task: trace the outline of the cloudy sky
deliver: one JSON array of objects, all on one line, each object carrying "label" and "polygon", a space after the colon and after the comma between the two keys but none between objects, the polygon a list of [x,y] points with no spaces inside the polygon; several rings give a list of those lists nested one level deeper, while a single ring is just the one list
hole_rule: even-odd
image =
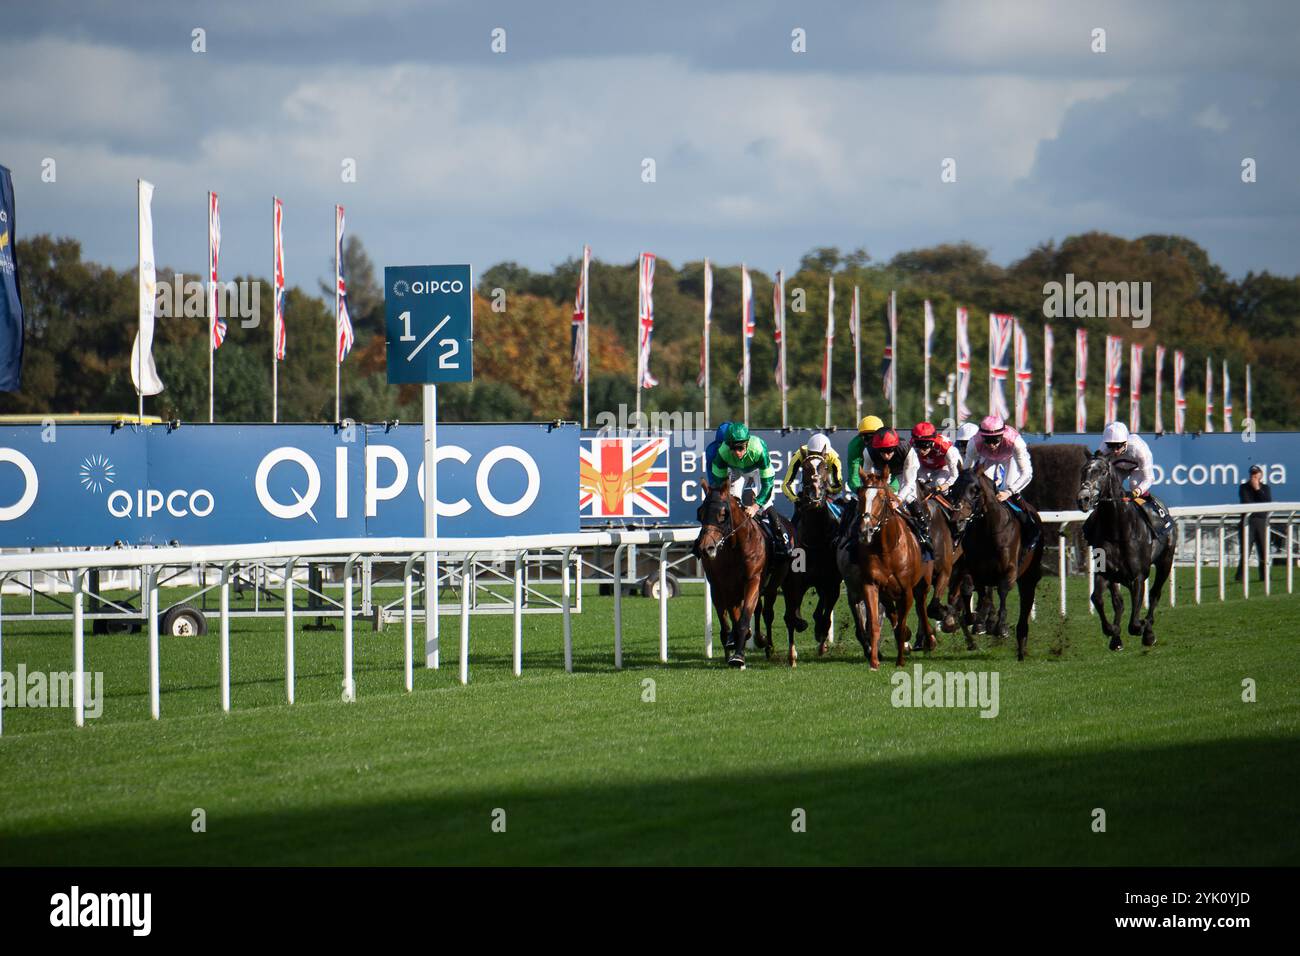
[{"label": "cloudy sky", "polygon": [[[313,287],[330,266],[334,202],[347,206],[349,230],[362,237],[378,265],[470,260],[477,269],[507,259],[544,269],[590,245],[602,260],[630,261],[644,248],[677,263],[700,257],[788,269],[813,245],[863,246],[878,260],[920,245],[968,239],[1008,263],[1039,242],[1094,228],[1131,236],[1154,232],[1189,234],[1236,276],[1252,270],[1300,273],[1300,56],[1300,3],[1203,0],[835,3],[719,2],[419,2],[400,0],[210,0],[200,3],[45,0],[5,6],[0,54],[9,81],[0,127],[0,162],[14,173],[20,236],[46,231],[79,238],[88,257],[126,268],[135,258],[135,179],[154,181],[158,263],[202,272],[206,251],[205,191],[217,190],[223,207],[222,274],[271,272],[271,196],[285,200],[286,269],[290,283]],[[1245,156],[1257,160],[1258,182],[1240,181]],[[957,182],[940,181],[944,159],[956,159]],[[357,182],[341,182],[343,160],[356,160]],[[206,30],[206,53],[191,51],[194,28]],[[506,53],[491,51],[493,29],[505,30]],[[1105,29],[1106,53],[1092,52],[1094,28]],[[56,160],[56,182],[40,179],[44,159]],[[806,53],[792,52],[794,29],[806,31]],[[645,158],[656,161],[656,182],[641,181]]]}]

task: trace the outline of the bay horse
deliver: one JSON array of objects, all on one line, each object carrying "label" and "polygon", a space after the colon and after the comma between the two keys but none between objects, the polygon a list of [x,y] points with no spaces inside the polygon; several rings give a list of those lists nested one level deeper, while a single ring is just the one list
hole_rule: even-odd
[{"label": "bay horse", "polygon": [[956,541],[949,518],[950,506],[937,489],[927,489],[923,492],[918,486],[918,494],[923,494],[923,507],[927,508],[934,561],[931,591],[931,601],[925,612],[933,619],[946,620],[951,612],[941,599],[941,595],[948,593],[951,603],[951,593],[949,586],[954,567],[961,553],[960,545]]},{"label": "bay horse", "polygon": [[[1080,510],[1091,512],[1083,527],[1083,535],[1090,549],[1089,561],[1098,549],[1102,552],[1103,565],[1095,571],[1091,600],[1098,613],[1104,634],[1110,638],[1110,650],[1121,650],[1120,619],[1124,609],[1120,586],[1128,588],[1132,606],[1128,628],[1130,635],[1141,636],[1143,646],[1155,645],[1154,618],[1163,588],[1169,576],[1174,558],[1173,534],[1157,536],[1141,513],[1141,507],[1125,494],[1122,481],[1138,464],[1130,459],[1121,458],[1113,460],[1094,452],[1081,469],[1078,505]],[[1153,564],[1155,569],[1145,618],[1140,618],[1148,576]],[[1109,587],[1114,613],[1114,623],[1108,622],[1103,601],[1103,589]]]},{"label": "bay horse", "polygon": [[789,667],[796,667],[795,633],[806,630],[807,624],[801,613],[803,601],[809,589],[816,589],[818,603],[813,613],[814,631],[820,656],[827,652],[830,633],[832,612],[840,594],[841,576],[836,556],[835,540],[838,532],[838,520],[830,510],[830,476],[826,461],[819,454],[804,459],[800,471],[801,486],[795,505],[796,518],[796,559],[785,579],[783,590],[785,605],[784,619],[789,633]]},{"label": "bay horse", "polygon": [[[971,590],[981,591],[980,603],[975,616],[991,633],[1006,637],[1006,598],[1013,584],[1017,587],[1020,600],[1016,632],[1018,661],[1025,658],[1030,618],[1037,585],[1042,575],[1043,534],[1040,528],[1032,547],[1023,547],[1020,521],[1014,516],[1011,506],[998,501],[995,485],[981,470],[967,469],[962,471],[952,489],[952,499],[956,508],[957,530],[963,556],[953,574],[960,579],[960,621],[970,649],[975,647],[968,627],[970,620],[968,612]],[[989,629],[988,622],[992,614],[992,588],[998,591],[997,623]],[[1039,522],[1036,512],[1029,510],[1030,520]]]},{"label": "bay horse", "polygon": [[897,646],[896,665],[902,667],[911,635],[905,619],[915,603],[924,650],[932,650],[937,642],[925,610],[933,563],[924,561],[916,536],[898,510],[898,500],[889,487],[888,468],[882,476],[859,469],[862,482],[859,492],[856,547],[852,533],[846,535],[837,548],[837,558],[854,618],[856,634],[873,671],[879,669],[879,644],[882,630],[879,610],[883,608],[893,627]]},{"label": "bay horse", "polygon": [[[750,516],[724,483],[715,488],[702,481],[705,498],[699,510],[701,530],[693,547],[693,554],[700,559],[711,590],[712,601],[718,615],[728,666],[745,668],[745,646],[751,634],[770,660],[772,653],[771,606],[790,566],[790,560],[779,562],[770,568],[767,540],[756,519]],[[768,626],[766,636],[754,624],[761,599],[766,601]]]}]

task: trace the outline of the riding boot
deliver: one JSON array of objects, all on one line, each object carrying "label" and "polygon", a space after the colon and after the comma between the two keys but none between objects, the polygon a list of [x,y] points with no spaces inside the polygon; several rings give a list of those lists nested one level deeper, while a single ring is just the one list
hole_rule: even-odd
[{"label": "riding boot", "polygon": [[790,553],[790,547],[786,536],[784,527],[777,513],[774,508],[769,508],[764,511],[764,519],[770,532],[774,549],[774,558],[778,560],[788,557]]},{"label": "riding boot", "polygon": [[928,511],[919,500],[913,500],[907,504],[908,511],[913,520],[919,541],[924,555],[928,555],[927,560],[932,560],[934,556],[934,549],[930,533]]}]

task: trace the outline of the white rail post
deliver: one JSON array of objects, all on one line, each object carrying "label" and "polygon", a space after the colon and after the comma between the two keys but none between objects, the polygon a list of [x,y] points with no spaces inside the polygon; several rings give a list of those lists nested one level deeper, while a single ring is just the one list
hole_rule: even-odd
[{"label": "white rail post", "polygon": [[231,708],[229,614],[230,580],[231,562],[221,563],[220,592],[220,621],[219,625],[220,641],[220,677],[221,705],[223,712],[229,712]]},{"label": "white rail post", "polygon": [[353,554],[346,561],[344,571],[344,668],[343,699],[347,702],[354,702],[356,695],[354,673],[353,589],[353,579],[356,565],[359,555]]},{"label": "white rail post", "polygon": [[573,663],[571,608],[571,593],[570,564],[573,547],[565,547],[562,552],[562,609],[563,623],[564,665],[566,672],[572,673]]},{"label": "white rail post", "polygon": [[285,569],[284,592],[285,611],[284,630],[286,661],[285,677],[286,683],[286,700],[291,706],[295,700],[295,620],[294,597],[294,581],[293,577],[296,558],[290,558],[286,563]]},{"label": "white rail post", "polygon": [[467,553],[462,557],[461,568],[462,576],[460,602],[460,645],[459,678],[463,686],[469,682],[469,627],[471,592],[473,586],[471,582],[473,553]]},{"label": "white rail post", "polygon": [[665,541],[661,545],[659,553],[659,637],[660,661],[665,664],[668,660],[667,596],[668,592],[667,579],[667,552],[670,546],[671,541]]},{"label": "white rail post", "polygon": [[1201,523],[1197,518],[1195,525],[1195,561],[1194,588],[1195,604],[1200,605],[1202,600],[1202,573],[1203,551],[1203,537]]},{"label": "white rail post", "polygon": [[440,668],[439,601],[439,588],[438,583],[440,559],[438,552],[427,552],[425,556],[425,588],[426,592],[425,639],[425,668],[436,670]]},{"label": "white rail post", "polygon": [[73,597],[74,601],[73,614],[74,644],[74,716],[76,727],[85,726],[85,671],[84,622],[84,569],[76,569],[72,576]]},{"label": "white rail post", "polygon": [[1218,524],[1218,588],[1219,598],[1222,603],[1226,598],[1226,564],[1225,545],[1226,541],[1225,518],[1220,517]]},{"label": "white rail post", "polygon": [[409,556],[403,567],[403,605],[404,685],[407,692],[413,692],[413,576],[415,563],[422,557],[421,553],[414,553]]},{"label": "white rail post", "polygon": [[1239,567],[1242,579],[1242,590],[1243,598],[1249,598],[1250,566],[1250,522],[1244,514],[1241,520],[1240,543],[1240,562]]},{"label": "white rail post", "polygon": [[515,676],[521,676],[522,670],[522,614],[524,583],[524,571],[526,555],[526,551],[520,549],[516,554],[514,564],[513,629],[513,672]]},{"label": "white rail post", "polygon": [[706,576],[704,582],[704,623],[705,655],[708,660],[713,658],[713,639],[712,624],[713,608],[711,598],[711,587]]},{"label": "white rail post", "polygon": [[1293,512],[1288,516],[1287,525],[1287,543],[1286,547],[1287,567],[1287,573],[1286,577],[1288,594],[1293,593],[1293,568],[1294,564],[1293,547],[1293,528],[1295,513]]},{"label": "white rail post", "polygon": [[[9,576],[8,574],[0,574],[0,674],[3,674],[3,634],[2,630],[3,612],[3,588]],[[3,695],[0,693],[0,736],[3,736]]]},{"label": "white rail post", "polygon": [[158,604],[157,568],[149,566],[143,569],[147,596],[146,611],[148,618],[149,662],[150,709],[152,719],[156,720],[160,718],[160,678],[159,655]]},{"label": "white rail post", "polygon": [[1175,522],[1174,535],[1174,555],[1171,565],[1169,578],[1167,583],[1168,587],[1168,601],[1171,608],[1176,607],[1177,562],[1179,557],[1182,540],[1182,527],[1180,523]]},{"label": "white rail post", "polygon": [[1271,550],[1271,518],[1265,522],[1265,532],[1263,552],[1264,556],[1264,591],[1266,596],[1271,595],[1271,567],[1272,563]]},{"label": "white rail post", "polygon": [[613,585],[614,591],[615,655],[615,663],[616,669],[621,669],[623,665],[622,640],[622,583],[623,579],[621,559],[628,545],[619,543],[616,547],[613,561],[614,581]]},{"label": "white rail post", "polygon": [[1059,527],[1058,534],[1058,567],[1059,589],[1059,612],[1062,619],[1067,617],[1067,601],[1066,574],[1067,568],[1066,545],[1066,524],[1062,523]]}]

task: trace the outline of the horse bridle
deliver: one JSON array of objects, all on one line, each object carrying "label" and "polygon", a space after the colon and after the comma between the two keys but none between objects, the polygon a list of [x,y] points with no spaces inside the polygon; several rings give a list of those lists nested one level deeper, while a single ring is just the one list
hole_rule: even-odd
[{"label": "horse bridle", "polygon": [[[825,503],[827,496],[827,490],[822,484],[818,482],[819,492],[815,497],[808,494],[809,483],[805,474],[801,474],[802,481],[799,496],[800,502],[813,505],[820,505]],[[806,458],[801,466],[801,470],[807,469],[810,465],[814,466],[814,474],[816,474],[815,464],[820,461],[825,466],[825,458],[819,454],[817,455],[810,455]]]},{"label": "horse bridle", "polygon": [[[739,523],[733,523],[732,528],[712,545],[704,549],[710,558],[716,557],[718,551],[737,531],[754,518],[742,507],[743,518]],[[714,527],[721,531],[721,526],[713,523],[705,523],[703,527]],[[730,509],[728,500],[724,499],[728,516],[730,522]]]}]

